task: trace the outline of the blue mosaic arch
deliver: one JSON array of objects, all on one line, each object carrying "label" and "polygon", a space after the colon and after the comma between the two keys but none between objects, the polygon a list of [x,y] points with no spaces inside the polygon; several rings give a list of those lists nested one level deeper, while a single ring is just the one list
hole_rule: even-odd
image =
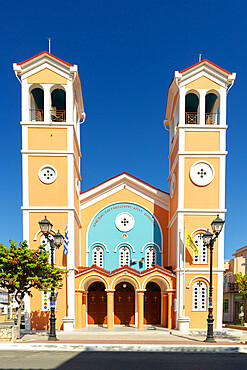
[{"label": "blue mosaic arch", "polygon": [[[162,256],[162,234],[158,223],[153,214],[143,207],[137,204],[128,202],[120,202],[109,205],[97,213],[92,220],[88,230],[87,245],[87,260],[88,266],[92,266],[92,246],[98,245],[100,246],[104,245],[104,268],[111,271],[119,267],[119,249],[124,246],[130,249],[130,266],[140,271],[145,269],[145,248],[152,246],[156,249],[156,263],[161,266]],[[124,217],[122,223],[131,221],[132,225],[131,229],[127,231],[120,230],[116,219],[118,215],[118,221],[121,213],[121,217],[127,214],[128,221]]]}]

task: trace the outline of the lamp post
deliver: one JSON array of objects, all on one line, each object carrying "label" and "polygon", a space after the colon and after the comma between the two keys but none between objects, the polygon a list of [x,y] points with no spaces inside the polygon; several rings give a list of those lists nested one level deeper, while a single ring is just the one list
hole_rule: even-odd
[{"label": "lamp post", "polygon": [[[51,256],[51,264],[53,270],[54,268],[54,254],[55,248],[59,248],[62,245],[64,238],[62,234],[59,231],[53,235],[50,233],[53,225],[50,222],[45,215],[45,219],[39,222],[39,224],[41,231],[45,237],[45,238],[49,240],[50,244]],[[56,341],[57,340],[56,333],[56,329],[55,324],[56,320],[55,313],[55,307],[56,299],[54,289],[54,285],[51,290],[50,303],[50,332],[48,340],[52,341]]]},{"label": "lamp post", "polygon": [[213,233],[212,233],[207,229],[206,233],[203,236],[203,241],[204,243],[210,251],[210,281],[208,310],[208,314],[207,323],[208,321],[207,330],[207,337],[204,342],[208,342],[212,343],[215,342],[213,334],[213,324],[214,320],[213,316],[212,297],[213,288],[212,287],[212,273],[213,255],[214,243],[218,237],[223,228],[224,222],[221,218],[220,219],[218,214],[217,217],[211,224],[212,229]]}]

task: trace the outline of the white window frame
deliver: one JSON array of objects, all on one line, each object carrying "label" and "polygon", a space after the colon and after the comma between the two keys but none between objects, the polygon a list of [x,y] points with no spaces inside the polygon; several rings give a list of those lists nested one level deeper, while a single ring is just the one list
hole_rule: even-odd
[{"label": "white window frame", "polygon": [[155,266],[157,262],[157,251],[155,247],[154,246],[150,246],[146,248],[145,253],[145,267],[146,269],[151,268]]},{"label": "white window frame", "polygon": [[207,311],[207,286],[205,282],[203,281],[198,281],[193,284],[193,311]]},{"label": "white window frame", "polygon": [[126,246],[122,246],[119,250],[119,267],[122,267],[126,265],[130,266],[131,257],[131,253],[129,248]]},{"label": "white window frame", "polygon": [[193,238],[193,239],[199,250],[199,255],[197,256],[196,257],[194,253],[193,259],[193,263],[196,264],[208,264],[208,257],[207,246],[204,245],[203,240],[203,233],[197,233]]},{"label": "white window frame", "polygon": [[92,264],[97,265],[99,267],[104,268],[104,249],[100,246],[98,245],[94,247],[92,251]]}]

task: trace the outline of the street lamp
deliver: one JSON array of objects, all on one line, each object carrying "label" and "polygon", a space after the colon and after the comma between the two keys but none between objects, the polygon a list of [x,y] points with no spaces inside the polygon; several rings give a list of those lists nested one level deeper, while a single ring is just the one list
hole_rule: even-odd
[{"label": "street lamp", "polygon": [[213,334],[213,324],[214,320],[213,317],[212,296],[213,289],[212,286],[212,273],[213,253],[214,243],[218,237],[223,228],[225,221],[223,221],[217,214],[217,217],[211,224],[212,229],[213,233],[212,233],[207,229],[206,233],[203,235],[203,239],[204,245],[206,245],[210,250],[210,280],[209,297],[208,310],[208,314],[207,323],[208,321],[207,330],[207,337],[204,342],[208,342],[212,343],[215,342]]},{"label": "street lamp", "polygon": [[[55,247],[58,248],[62,245],[64,238],[62,234],[59,231],[53,235],[50,233],[53,225],[50,222],[45,215],[45,219],[39,222],[40,229],[44,236],[48,239],[50,243],[51,255],[51,265],[53,270],[54,268],[54,253]],[[55,305],[56,299],[54,291],[54,287],[53,286],[51,290],[50,303],[50,312],[51,310],[49,321],[50,319],[50,332],[48,340],[52,341],[56,341],[57,339],[56,334],[55,321],[56,323],[55,310]]]}]

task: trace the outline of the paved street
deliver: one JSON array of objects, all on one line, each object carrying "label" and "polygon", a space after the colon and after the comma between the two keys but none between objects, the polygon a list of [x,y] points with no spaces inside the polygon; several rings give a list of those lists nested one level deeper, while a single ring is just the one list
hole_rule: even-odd
[{"label": "paved street", "polygon": [[132,352],[84,352],[80,353],[74,352],[17,351],[0,351],[0,366],[1,370],[10,369],[56,369],[60,370],[75,369],[94,370],[92,369],[110,370],[153,369],[180,369],[199,370],[210,369],[225,370],[238,368],[242,370],[247,369],[247,355],[239,353],[229,353],[221,354],[209,353],[205,354],[189,353],[168,353]]}]

